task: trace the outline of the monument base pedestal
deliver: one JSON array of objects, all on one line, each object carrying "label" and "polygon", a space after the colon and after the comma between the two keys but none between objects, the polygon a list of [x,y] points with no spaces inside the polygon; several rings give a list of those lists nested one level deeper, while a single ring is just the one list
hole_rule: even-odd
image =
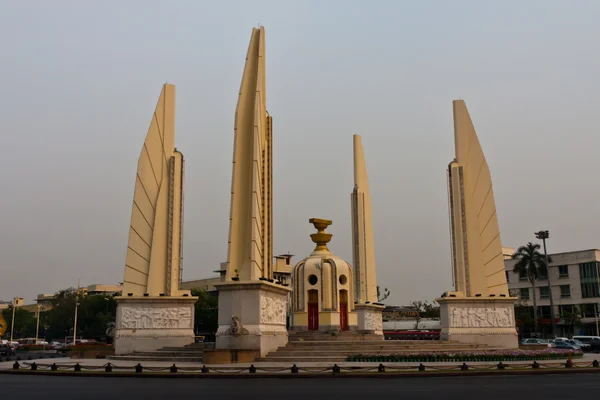
[{"label": "monument base pedestal", "polygon": [[173,297],[169,296],[151,297],[126,297],[120,296],[115,298],[117,303],[116,320],[116,328],[114,334],[114,342],[115,354],[127,354],[137,351],[154,351],[164,347],[180,347],[194,342],[194,304],[198,297]]},{"label": "monument base pedestal", "polygon": [[382,311],[383,313],[384,306],[369,304],[354,304],[354,310],[358,316],[358,331],[361,332],[371,333],[376,335],[380,335],[382,340],[384,339],[383,332]]},{"label": "monument base pedestal", "polygon": [[441,326],[440,340],[452,341],[471,344],[483,344],[497,348],[518,349],[518,335],[515,327],[514,306],[517,298],[507,297],[444,297],[436,300],[440,306]]},{"label": "monument base pedestal", "polygon": [[258,350],[259,357],[264,357],[270,352],[288,343],[288,335],[286,327],[286,319],[288,307],[288,296],[291,291],[289,288],[266,281],[257,281],[235,282],[214,284],[219,293],[219,304],[218,317],[219,327],[217,331],[215,350]]}]

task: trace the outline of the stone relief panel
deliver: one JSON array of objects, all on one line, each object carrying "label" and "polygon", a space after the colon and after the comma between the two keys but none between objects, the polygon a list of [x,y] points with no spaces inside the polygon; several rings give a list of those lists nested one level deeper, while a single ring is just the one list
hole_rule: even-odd
[{"label": "stone relief panel", "polygon": [[503,327],[507,328],[516,326],[515,325],[512,308],[504,307],[489,308],[481,307],[450,307],[448,311],[450,322],[450,327],[463,328],[492,328]]},{"label": "stone relief panel", "polygon": [[188,307],[123,307],[121,310],[121,328],[126,329],[181,329],[192,328],[193,324],[192,317],[192,310]]},{"label": "stone relief panel", "polygon": [[266,295],[261,297],[260,324],[286,324],[286,318],[287,302],[285,298],[278,297],[271,295]]},{"label": "stone relief panel", "polygon": [[365,320],[365,329],[377,331],[381,331],[383,328],[382,314],[380,313],[367,312],[364,316]]}]

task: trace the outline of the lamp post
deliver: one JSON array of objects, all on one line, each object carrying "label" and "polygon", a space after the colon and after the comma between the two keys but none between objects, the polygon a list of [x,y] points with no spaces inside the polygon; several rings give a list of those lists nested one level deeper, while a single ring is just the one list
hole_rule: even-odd
[{"label": "lamp post", "polygon": [[79,296],[80,284],[78,281],[78,288],[76,294],[75,310],[74,317],[73,337],[73,346],[77,345],[76,344],[76,340],[77,332],[76,334],[77,322],[77,318],[79,302]]},{"label": "lamp post", "polygon": [[12,307],[12,312],[11,331],[10,338],[11,346],[13,341],[14,326],[15,318],[15,314],[17,298],[13,298]]},{"label": "lamp post", "polygon": [[[596,331],[596,335],[600,337],[600,332],[599,313],[598,304],[596,301],[595,306],[595,313]],[[599,267],[600,263],[596,262],[596,271],[597,277],[598,291],[600,295],[600,269]]]},{"label": "lamp post", "polygon": [[545,258],[545,262],[547,269],[547,274],[549,297],[550,301],[551,313],[552,331],[555,338],[557,337],[557,329],[555,317],[554,305],[552,289],[551,284],[551,275],[549,265],[546,245],[546,241],[549,237],[549,230],[543,230],[535,233],[536,238],[543,241],[544,254]]},{"label": "lamp post", "polygon": [[37,346],[38,342],[39,332],[39,327],[40,313],[41,305],[38,300],[37,305],[37,315],[36,330],[35,343]]},{"label": "lamp post", "polygon": [[14,299],[13,297],[12,308],[12,316],[11,329],[10,340],[12,344],[13,339],[15,320],[15,316],[16,308],[19,304],[20,305],[23,300],[23,298],[15,297]]}]

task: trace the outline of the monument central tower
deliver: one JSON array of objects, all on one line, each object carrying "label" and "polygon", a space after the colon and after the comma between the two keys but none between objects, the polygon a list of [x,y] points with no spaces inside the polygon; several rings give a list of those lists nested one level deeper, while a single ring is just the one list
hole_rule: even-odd
[{"label": "monument central tower", "polygon": [[265,35],[264,26],[253,30],[247,54],[235,115],[233,165],[228,253],[227,280],[237,276],[242,280],[256,280],[260,278],[272,279],[272,240],[272,119],[266,109],[265,62]]},{"label": "monument central tower", "polygon": [[265,29],[261,27],[253,29],[246,58],[235,116],[233,162],[228,257],[226,269],[226,282],[215,285],[219,292],[219,326],[216,337],[216,350],[206,352],[207,359],[214,357],[237,359],[240,351],[249,351],[259,358],[287,343],[286,317],[289,289],[273,281],[272,170],[272,120],[266,110],[265,61]]}]

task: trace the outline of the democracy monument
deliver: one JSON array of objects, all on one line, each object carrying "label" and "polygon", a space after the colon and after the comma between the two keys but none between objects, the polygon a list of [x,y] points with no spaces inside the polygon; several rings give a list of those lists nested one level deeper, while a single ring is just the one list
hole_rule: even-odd
[{"label": "democracy monument", "polygon": [[514,305],[517,298],[509,297],[491,177],[487,163],[466,106],[464,100],[454,100],[453,105],[455,145],[455,158],[448,167],[448,175],[453,273],[455,291],[449,292],[442,298],[436,300],[440,305],[442,327],[441,336],[442,340],[451,340],[470,343],[484,343],[506,348],[518,348],[518,338],[515,326]]},{"label": "democracy monument", "polygon": [[[266,104],[265,27],[253,28],[246,57],[235,115],[228,249],[223,282],[214,284],[218,291],[218,327],[214,349],[204,351],[206,363],[263,358],[287,346],[290,336],[309,335],[314,340],[323,340],[333,332],[342,332],[346,340],[368,346],[383,343],[382,313],[384,306],[378,303],[372,207],[362,140],[358,134],[353,136],[354,186],[350,198],[350,214],[352,222],[352,264],[333,255],[327,246],[333,235],[325,231],[332,220],[310,218],[317,232],[310,235],[316,246],[313,252],[293,267],[291,287],[273,278],[273,121]],[[120,355],[189,345],[194,342],[194,297],[186,290],[180,290],[182,270],[183,235],[184,161],[182,153],[175,148],[175,86],[164,84],[138,162],[124,275],[122,296],[117,297],[117,316],[115,336],[115,354]],[[508,294],[490,173],[464,101],[454,101],[454,123],[456,155],[448,170],[454,288],[439,299],[442,323],[441,340],[452,342],[486,344],[504,348],[517,348],[513,303]]]}]

